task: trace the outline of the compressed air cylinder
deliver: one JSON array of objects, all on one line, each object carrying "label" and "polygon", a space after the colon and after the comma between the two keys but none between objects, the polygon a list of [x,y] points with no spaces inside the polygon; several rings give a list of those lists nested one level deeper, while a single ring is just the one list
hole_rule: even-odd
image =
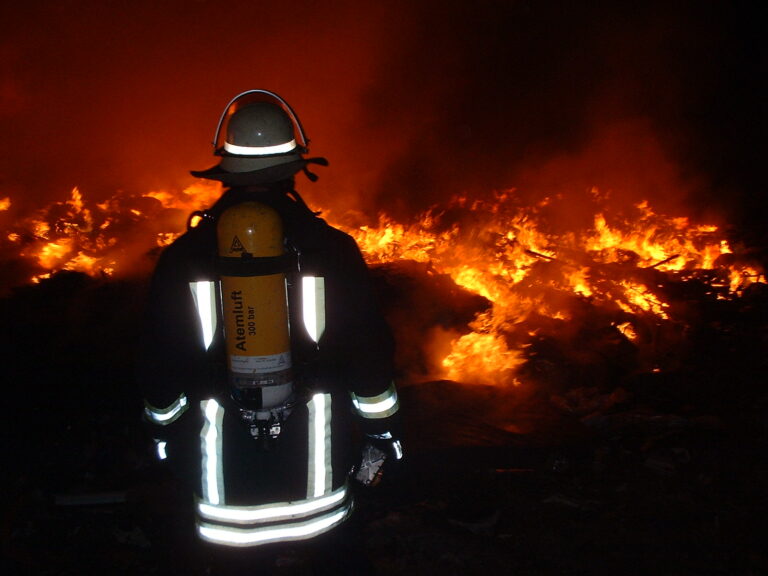
[{"label": "compressed air cylinder", "polygon": [[292,389],[292,374],[283,228],[279,214],[272,208],[257,202],[245,202],[228,208],[219,218],[217,228],[223,323],[230,384],[238,395],[256,409],[278,407],[290,396]]}]

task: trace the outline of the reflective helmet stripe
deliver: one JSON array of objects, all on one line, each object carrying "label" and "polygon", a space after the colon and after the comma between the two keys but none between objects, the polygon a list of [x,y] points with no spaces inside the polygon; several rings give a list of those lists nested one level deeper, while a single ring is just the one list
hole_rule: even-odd
[{"label": "reflective helmet stripe", "polygon": [[381,394],[368,397],[352,394],[352,402],[360,416],[371,419],[384,418],[390,416],[398,411],[399,407],[399,402],[394,382],[392,382],[387,390]]},{"label": "reflective helmet stripe", "polygon": [[291,141],[281,144],[269,146],[263,146],[259,147],[251,146],[241,146],[225,142],[223,146],[225,151],[235,155],[258,156],[286,153],[295,149],[297,145],[295,139],[291,140]]},{"label": "reflective helmet stripe", "polygon": [[177,399],[168,406],[164,408],[158,408],[151,405],[145,400],[144,416],[152,423],[165,426],[177,420],[188,408],[188,404],[187,397],[182,393]]},{"label": "reflective helmet stripe", "polygon": [[198,281],[189,283],[193,296],[201,326],[203,335],[203,343],[207,351],[212,341],[217,327],[216,300],[216,283],[211,281]]},{"label": "reflective helmet stripe", "polygon": [[323,277],[306,276],[302,278],[302,311],[304,324],[312,340],[317,343],[322,336],[325,330],[326,319],[325,314],[325,283]]},{"label": "reflective helmet stripe", "polygon": [[226,526],[217,526],[202,522],[198,522],[198,532],[201,538],[211,542],[233,546],[247,546],[277,542],[304,540],[318,535],[329,530],[343,521],[351,511],[351,502],[347,501],[341,508],[307,521],[288,525],[270,526],[246,529]]}]

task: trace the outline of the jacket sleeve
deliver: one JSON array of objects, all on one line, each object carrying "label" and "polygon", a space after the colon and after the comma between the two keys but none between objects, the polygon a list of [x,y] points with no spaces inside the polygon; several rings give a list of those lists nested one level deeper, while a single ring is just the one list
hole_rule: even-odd
[{"label": "jacket sleeve", "polygon": [[185,242],[169,246],[161,255],[151,281],[145,314],[140,353],[137,364],[137,380],[144,399],[143,419],[158,448],[158,456],[164,457],[162,451],[166,450],[169,457],[179,450],[181,438],[189,436],[187,428],[193,425],[190,408],[193,402],[199,401],[199,390],[206,373],[205,350],[202,333],[189,280],[194,277],[187,264]]},{"label": "jacket sleeve", "polygon": [[328,327],[320,342],[321,362],[326,363],[326,368],[341,376],[343,383],[350,392],[354,409],[364,432],[373,435],[399,435],[399,403],[394,377],[394,340],[390,329],[381,311],[367,266],[354,239],[340,232],[334,239],[328,263],[328,271],[326,280]]}]

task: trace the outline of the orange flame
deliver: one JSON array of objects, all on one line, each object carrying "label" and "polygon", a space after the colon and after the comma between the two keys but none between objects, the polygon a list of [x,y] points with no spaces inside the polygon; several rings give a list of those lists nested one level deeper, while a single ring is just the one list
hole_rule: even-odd
[{"label": "orange flame", "polygon": [[[196,183],[179,193],[164,191],[151,191],[140,196],[133,196],[120,192],[100,203],[89,203],[77,187],[73,188],[67,200],[53,203],[17,224],[6,234],[5,241],[11,246],[2,246],[39,269],[25,281],[38,282],[61,270],[77,271],[94,276],[127,275],[135,271],[144,271],[150,264],[140,265],[146,254],[154,247],[163,247],[168,245],[183,232],[188,212],[207,206],[222,192],[219,184]],[[3,200],[0,207],[7,205]]]},{"label": "orange flame", "polygon": [[[540,212],[554,200],[547,199],[535,206],[516,206],[513,191],[497,194],[489,201],[454,198],[442,212],[435,206],[410,225],[398,224],[382,213],[377,227],[346,228],[357,241],[370,264],[407,259],[428,263],[436,273],[449,274],[456,284],[489,300],[492,309],[479,315],[468,327],[473,331],[453,340],[451,352],[439,363],[445,370],[441,377],[495,384],[520,382],[515,376],[526,362],[526,343],[509,348],[514,335],[529,329],[526,323],[533,316],[565,321],[571,318],[573,301],[583,298],[615,310],[615,315],[650,315],[656,322],[673,320],[671,306],[657,286],[649,282],[651,272],[677,275],[678,279],[695,278],[701,271],[715,271],[710,282],[718,298],[737,298],[750,283],[766,281],[763,273],[753,266],[719,264],[719,257],[734,253],[715,225],[690,223],[688,218],[656,215],[647,200],[634,206],[631,217],[608,219],[607,208],[595,215],[592,228],[585,231],[564,229],[547,233]],[[616,332],[633,343],[640,338],[631,322],[613,322]],[[449,217],[458,206],[464,209],[459,218]]]},{"label": "orange flame", "polygon": [[[617,336],[638,347],[643,343],[642,324],[677,322],[678,310],[663,288],[664,280],[706,282],[708,298],[737,299],[752,283],[765,282],[764,272],[756,265],[745,262],[714,225],[691,223],[688,217],[656,215],[648,201],[638,203],[627,213],[616,213],[594,189],[591,195],[600,203],[587,230],[552,222],[547,211],[564,199],[548,198],[533,204],[521,204],[514,189],[491,195],[488,199],[453,198],[443,206],[434,206],[411,222],[398,222],[381,213],[376,225],[352,226],[326,219],[355,237],[369,265],[407,260],[425,263],[437,274],[447,275],[459,286],[486,299],[489,304],[449,346],[434,363],[442,372],[433,376],[469,382],[514,386],[524,383],[523,369],[529,360],[530,346],[540,332],[542,321],[566,328],[573,321],[580,302],[600,307],[613,319],[608,324]],[[55,202],[9,229],[1,245],[38,269],[27,281],[38,281],[59,270],[74,270],[97,276],[124,276],[136,271],[148,271],[153,262],[145,262],[147,253],[170,244],[184,231],[188,213],[208,207],[221,195],[221,185],[199,182],[179,192],[158,189],[138,196],[119,192],[99,203],[90,203],[76,187],[64,202]],[[0,200],[0,210],[8,210],[11,200]]]},{"label": "orange flame", "polygon": [[443,377],[454,380],[488,383],[496,385],[511,384],[516,386],[520,383],[515,377],[515,371],[526,361],[521,350],[510,350],[502,333],[493,327],[494,319],[488,312],[480,315],[470,324],[474,331],[460,337],[452,342],[452,351],[440,362],[446,371]]}]

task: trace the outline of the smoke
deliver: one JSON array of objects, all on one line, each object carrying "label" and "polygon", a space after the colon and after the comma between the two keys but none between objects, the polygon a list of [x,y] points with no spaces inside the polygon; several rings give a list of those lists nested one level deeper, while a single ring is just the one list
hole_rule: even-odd
[{"label": "smoke", "polygon": [[9,197],[12,205],[0,218],[17,218],[48,202],[64,198],[75,185],[95,200],[109,198],[118,190],[180,189],[193,182],[187,171],[212,165],[209,143],[221,110],[232,95],[249,88],[271,88],[286,98],[298,112],[312,142],[310,151],[332,161],[317,184],[299,183],[310,202],[335,209],[356,209],[373,219],[380,208],[404,218],[456,193],[481,194],[493,189],[513,187],[543,195],[597,185],[628,197],[651,196],[680,203],[703,197],[735,218],[759,208],[763,188],[757,177],[760,110],[756,72],[761,69],[756,14],[741,6],[692,2],[627,7],[616,3],[587,7],[565,2],[446,1],[334,2],[332,9],[316,2],[186,1],[68,1],[15,3],[2,9],[6,32],[0,42],[0,127],[5,137],[0,145],[0,198]]},{"label": "smoke", "polygon": [[[744,193],[759,164],[751,147],[760,140],[753,123],[761,111],[753,94],[757,79],[757,34],[749,36],[749,13],[704,3],[664,5],[596,5],[590,8],[574,3],[477,2],[455,3],[442,12],[425,5],[414,17],[407,43],[391,53],[382,73],[382,81],[366,95],[372,126],[386,131],[395,151],[379,182],[378,193],[407,214],[451,193],[509,187],[543,188],[541,194],[598,186],[622,190],[627,197],[683,201],[704,195],[710,200],[728,195],[728,202],[718,202],[720,208],[733,207],[733,193]],[[414,129],[405,129],[404,116]]]},{"label": "smoke", "polygon": [[231,2],[225,8],[214,2],[175,1],[161,2],[141,1],[129,3],[94,1],[15,3],[5,21],[11,32],[2,39],[3,105],[1,120],[4,135],[0,169],[0,187],[13,190],[14,205],[30,208],[78,186],[87,194],[110,195],[116,188],[140,189],[186,185],[192,181],[187,170],[204,168],[213,163],[210,144],[220,111],[231,97],[242,90],[259,87],[272,89],[285,96],[299,112],[311,138],[325,147],[316,151],[327,154],[341,128],[349,132],[355,109],[355,99],[378,39],[369,25],[377,19],[372,7],[367,13],[369,24],[357,25],[354,3],[341,3],[328,15],[312,2],[281,3],[277,8],[254,2]]}]

